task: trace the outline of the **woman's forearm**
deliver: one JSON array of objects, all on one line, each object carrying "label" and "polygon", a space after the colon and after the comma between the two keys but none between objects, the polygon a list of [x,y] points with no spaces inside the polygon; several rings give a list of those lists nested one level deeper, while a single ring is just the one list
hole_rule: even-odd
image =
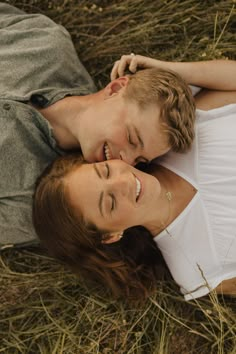
[{"label": "woman's forearm", "polygon": [[190,62],[164,62],[162,67],[168,69],[172,70],[176,72],[184,78],[188,84],[190,84],[215,90],[223,90],[231,91],[236,90],[236,61],[228,60],[210,60],[212,61]]},{"label": "woman's forearm", "polygon": [[111,80],[124,75],[125,71],[128,69],[134,73],[139,69],[152,68],[157,68],[171,70],[176,72],[185,79],[188,84],[198,86],[212,90],[231,91],[236,90],[236,61],[230,60],[216,60],[192,62],[177,62],[163,61],[139,55],[123,55],[114,65],[111,74]]}]

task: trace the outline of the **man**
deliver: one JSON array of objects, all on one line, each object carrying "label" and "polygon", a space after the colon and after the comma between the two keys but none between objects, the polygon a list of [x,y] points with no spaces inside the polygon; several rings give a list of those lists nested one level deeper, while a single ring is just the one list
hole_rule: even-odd
[{"label": "man", "polygon": [[[85,158],[90,162],[114,158],[120,158],[131,164],[135,164],[140,161],[148,161],[159,155],[166,153],[171,147],[170,141],[162,127],[161,112],[155,104],[146,104],[142,110],[133,99],[129,99],[126,95],[130,77],[122,77],[114,80],[103,89],[97,93],[92,80],[79,60],[67,31],[45,16],[37,14],[26,14],[22,11],[7,4],[0,3],[0,130],[0,147],[1,151],[0,172],[0,246],[16,244],[25,245],[37,240],[32,226],[31,217],[32,196],[35,181],[47,164],[68,150],[81,150]],[[189,137],[183,146],[179,150],[189,147],[193,137]],[[149,87],[144,85],[143,97],[149,97]],[[193,77],[193,83],[198,84]]]}]

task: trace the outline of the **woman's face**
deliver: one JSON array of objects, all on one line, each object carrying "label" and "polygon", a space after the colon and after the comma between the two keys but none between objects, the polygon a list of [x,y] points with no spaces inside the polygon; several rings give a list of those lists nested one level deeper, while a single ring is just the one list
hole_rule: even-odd
[{"label": "woman's face", "polygon": [[156,202],[160,196],[161,190],[159,181],[153,176],[140,171],[120,160],[111,160],[98,163],[83,165],[77,168],[66,177],[66,183],[69,193],[70,200],[74,208],[82,214],[86,221],[90,222],[96,225],[98,229],[106,230],[109,232],[119,232],[133,226],[140,225],[146,226],[151,217],[156,211]]}]

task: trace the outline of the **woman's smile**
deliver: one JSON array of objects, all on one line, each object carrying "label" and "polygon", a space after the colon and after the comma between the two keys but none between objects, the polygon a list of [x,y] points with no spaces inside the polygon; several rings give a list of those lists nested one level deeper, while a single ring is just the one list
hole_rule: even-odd
[{"label": "woman's smile", "polygon": [[135,174],[136,186],[136,201],[137,203],[140,198],[140,196],[142,191],[142,187],[141,182]]}]

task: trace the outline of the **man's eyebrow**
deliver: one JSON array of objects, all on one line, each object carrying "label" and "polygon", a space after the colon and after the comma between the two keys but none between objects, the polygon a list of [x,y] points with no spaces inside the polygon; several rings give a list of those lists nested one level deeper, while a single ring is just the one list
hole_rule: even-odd
[{"label": "man's eyebrow", "polygon": [[[102,208],[103,202],[104,192],[101,192],[99,199],[99,201],[98,205],[101,216],[104,217],[103,211]],[[98,177],[101,178],[102,178],[102,177],[98,169],[96,164],[93,164],[93,166]]]},{"label": "man's eyebrow", "polygon": [[140,145],[143,150],[144,148],[144,144],[142,139],[137,128],[138,127],[134,127],[135,132],[138,139]]},{"label": "man's eyebrow", "polygon": [[[138,129],[136,128],[138,127],[134,127],[134,129],[135,133],[140,145],[142,150],[144,150],[144,143],[141,137]],[[149,163],[149,160],[145,157],[141,155],[135,159],[135,164],[137,164],[141,161],[145,163]]]}]

